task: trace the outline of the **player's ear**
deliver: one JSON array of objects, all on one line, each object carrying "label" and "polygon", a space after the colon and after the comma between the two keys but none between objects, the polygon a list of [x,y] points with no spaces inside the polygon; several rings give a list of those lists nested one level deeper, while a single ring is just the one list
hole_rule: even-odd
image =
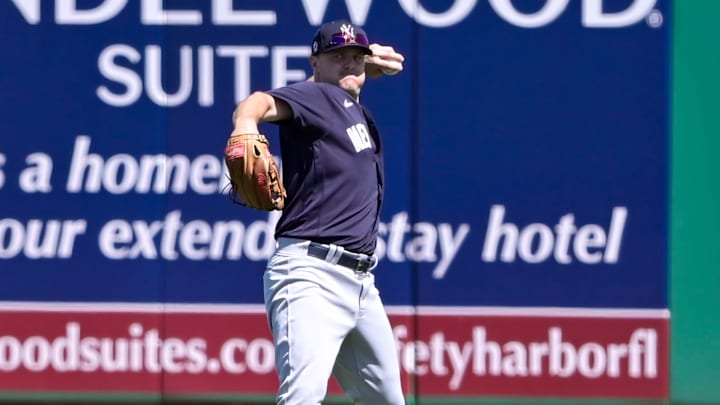
[{"label": "player's ear", "polygon": [[311,66],[314,72],[316,69],[316,68],[318,61],[318,57],[316,56],[310,56],[309,61]]}]

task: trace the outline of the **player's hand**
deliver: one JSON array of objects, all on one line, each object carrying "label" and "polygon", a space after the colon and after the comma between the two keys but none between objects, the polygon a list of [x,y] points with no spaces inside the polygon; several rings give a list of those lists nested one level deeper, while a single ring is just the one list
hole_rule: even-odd
[{"label": "player's hand", "polygon": [[396,51],[390,46],[385,46],[378,44],[370,44],[369,46],[373,53],[374,54],[366,56],[365,72],[367,77],[376,78],[385,75],[393,75],[398,73],[403,70],[403,63],[405,59],[403,55]]}]

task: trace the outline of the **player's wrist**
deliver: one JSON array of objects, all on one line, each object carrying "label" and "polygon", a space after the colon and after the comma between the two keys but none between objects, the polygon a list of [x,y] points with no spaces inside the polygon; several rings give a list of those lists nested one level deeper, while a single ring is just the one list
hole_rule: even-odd
[{"label": "player's wrist", "polygon": [[234,124],[234,128],[232,132],[233,135],[240,134],[259,134],[260,132],[258,128],[258,124],[255,120],[241,117],[235,120]]}]

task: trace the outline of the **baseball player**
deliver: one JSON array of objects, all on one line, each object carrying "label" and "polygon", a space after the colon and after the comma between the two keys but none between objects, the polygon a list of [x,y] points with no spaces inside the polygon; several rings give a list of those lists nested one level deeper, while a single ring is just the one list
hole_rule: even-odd
[{"label": "baseball player", "polygon": [[390,324],[374,281],[373,270],[378,262],[374,253],[384,189],[384,172],[381,140],[375,122],[366,108],[359,103],[359,94],[367,78],[400,72],[405,58],[392,48],[370,43],[364,30],[345,20],[322,24],[314,37],[310,62],[314,73],[310,80],[265,92],[255,92],[239,104],[233,114],[234,134],[257,133],[260,122],[272,122],[279,126],[283,176],[287,197],[276,230],[277,249],[268,262],[264,277],[264,298],[276,351],[276,367],[280,381],[277,404],[319,404],[326,396],[328,379],[333,375],[347,394],[356,404],[377,405],[404,405],[397,354]]}]

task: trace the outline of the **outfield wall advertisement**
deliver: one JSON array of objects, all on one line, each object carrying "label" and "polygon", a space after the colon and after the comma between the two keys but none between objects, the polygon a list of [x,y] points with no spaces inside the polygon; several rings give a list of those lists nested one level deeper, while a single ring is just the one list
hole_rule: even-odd
[{"label": "outfield wall advertisement", "polygon": [[[0,2],[0,89],[0,274],[0,397],[31,395],[140,395],[150,398],[221,395],[230,398],[271,398],[277,382],[272,367],[272,347],[263,313],[261,275],[274,247],[272,232],[279,215],[242,208],[229,202],[222,154],[234,105],[252,91],[277,87],[308,78],[309,42],[321,21],[345,17],[366,28],[371,40],[393,46],[407,56],[404,73],[369,81],[361,97],[378,121],[385,145],[388,187],[378,242],[377,284],[390,312],[408,396],[458,398],[518,396],[662,399],[668,396],[667,226],[669,1],[546,0],[532,5],[505,0],[432,2],[401,0],[259,2],[157,0],[31,1]],[[279,153],[275,126],[260,127],[266,133]]]},{"label": "outfield wall advertisement", "polygon": [[[187,395],[268,396],[277,385],[274,369],[273,347],[261,306],[231,306],[99,304],[94,305],[58,304],[52,309],[27,304],[2,307],[0,320],[14,335],[2,337],[4,386],[15,391],[69,391],[81,394],[115,394],[127,391],[149,395],[160,393],[169,397]],[[668,361],[667,325],[661,314],[647,310],[623,311],[557,310],[550,316],[542,310],[531,311],[525,308],[408,308],[390,307],[390,313],[406,391],[419,396],[513,396],[661,398],[666,396]],[[334,381],[330,395],[342,395]]]}]

